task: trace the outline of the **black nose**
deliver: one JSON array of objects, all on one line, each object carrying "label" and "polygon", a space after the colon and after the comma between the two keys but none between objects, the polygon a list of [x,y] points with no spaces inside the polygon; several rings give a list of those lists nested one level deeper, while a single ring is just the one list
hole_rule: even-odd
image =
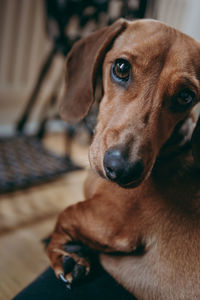
[{"label": "black nose", "polygon": [[129,162],[128,159],[123,153],[120,149],[110,149],[106,151],[104,158],[104,168],[107,176],[110,180],[114,181],[120,185],[126,185],[140,178],[142,174],[144,169],[144,165],[141,159],[134,162]]}]

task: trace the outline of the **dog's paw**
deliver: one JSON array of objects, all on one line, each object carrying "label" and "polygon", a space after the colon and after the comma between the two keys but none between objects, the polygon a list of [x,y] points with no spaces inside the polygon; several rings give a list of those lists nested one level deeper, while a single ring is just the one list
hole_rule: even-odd
[{"label": "dog's paw", "polygon": [[83,245],[70,243],[66,245],[65,244],[64,250],[58,249],[54,249],[54,251],[58,254],[57,258],[57,262],[53,267],[54,270],[56,275],[59,279],[65,283],[68,288],[71,288],[72,283],[77,282],[84,279],[90,272],[91,266],[90,258],[91,250],[87,247]]}]

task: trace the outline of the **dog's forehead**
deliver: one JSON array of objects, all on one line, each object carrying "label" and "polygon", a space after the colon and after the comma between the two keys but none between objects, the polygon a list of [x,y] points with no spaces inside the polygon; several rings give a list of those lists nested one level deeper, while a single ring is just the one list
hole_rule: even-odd
[{"label": "dog's forehead", "polygon": [[118,37],[114,43],[112,48],[111,55],[118,55],[129,54],[136,58],[150,59],[157,57],[163,58],[171,56],[181,57],[181,61],[186,64],[190,61],[196,61],[199,66],[200,47],[199,43],[189,36],[179,31],[172,27],[168,26],[161,22],[152,20],[138,20],[140,21],[129,22],[127,27],[125,31]]}]

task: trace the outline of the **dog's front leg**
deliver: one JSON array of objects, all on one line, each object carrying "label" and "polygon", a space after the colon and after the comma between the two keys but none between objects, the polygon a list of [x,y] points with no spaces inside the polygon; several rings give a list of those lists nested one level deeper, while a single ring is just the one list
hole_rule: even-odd
[{"label": "dog's front leg", "polygon": [[87,251],[82,251],[81,244],[86,245],[92,249],[95,250],[107,253],[112,252],[131,252],[135,250],[137,242],[137,236],[132,232],[130,239],[128,232],[128,223],[127,216],[123,217],[122,218],[123,212],[121,211],[117,213],[116,207],[113,207],[113,204],[97,197],[92,199],[81,202],[67,208],[60,214],[48,248],[48,254],[53,268],[57,277],[70,284],[75,281],[80,279],[89,273],[90,269],[90,259]]}]

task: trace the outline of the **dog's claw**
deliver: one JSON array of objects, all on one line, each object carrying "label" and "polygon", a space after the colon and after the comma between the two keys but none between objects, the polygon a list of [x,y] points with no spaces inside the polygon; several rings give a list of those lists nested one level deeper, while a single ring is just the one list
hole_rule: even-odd
[{"label": "dog's claw", "polygon": [[[63,251],[63,249],[61,249],[61,256],[59,252],[59,256],[57,257],[58,261],[58,267],[54,267],[54,270],[57,277],[60,280],[64,283],[67,289],[71,289],[71,288],[75,282],[76,283],[82,280],[89,274],[90,270],[90,258],[88,257],[90,253],[89,252],[88,248],[81,246],[83,245],[74,244],[70,244],[69,247]],[[56,249],[57,252],[60,249]],[[69,250],[69,252],[65,251],[65,250]]]},{"label": "dog's claw", "polygon": [[68,282],[65,278],[62,272],[61,274],[60,272],[59,277],[59,278],[63,283],[68,284]]},{"label": "dog's claw", "polygon": [[60,273],[59,275],[59,279],[66,285],[67,289],[71,289],[71,285],[68,281],[64,276],[63,273]]},{"label": "dog's claw", "polygon": [[71,284],[69,282],[67,285],[66,283],[66,288],[69,290],[71,290]]},{"label": "dog's claw", "polygon": [[72,272],[72,276],[75,281],[78,281],[84,278],[86,274],[86,267],[82,265],[78,264],[76,264]]}]

